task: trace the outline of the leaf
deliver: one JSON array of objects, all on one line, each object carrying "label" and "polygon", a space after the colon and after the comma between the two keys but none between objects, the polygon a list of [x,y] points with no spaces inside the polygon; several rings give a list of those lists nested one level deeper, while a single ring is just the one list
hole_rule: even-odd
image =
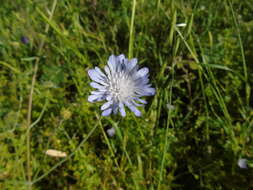
[{"label": "leaf", "polygon": [[204,63],[200,64],[204,67],[214,68],[223,70],[232,71],[233,71],[233,70],[225,66],[216,64],[205,64],[207,63],[203,64]]}]

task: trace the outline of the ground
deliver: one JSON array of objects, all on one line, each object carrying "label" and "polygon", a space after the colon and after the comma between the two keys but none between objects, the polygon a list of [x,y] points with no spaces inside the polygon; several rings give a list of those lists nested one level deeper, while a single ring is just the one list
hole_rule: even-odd
[{"label": "ground", "polygon": [[[253,82],[253,1],[227,0],[180,0],[57,0],[45,1],[7,0],[1,2],[0,11],[0,179],[0,189],[7,190],[17,189],[92,190],[133,190],[207,189],[244,190],[253,189],[253,146],[252,142],[253,110],[252,86]],[[124,54],[129,58],[137,58],[140,67],[149,67],[150,82],[156,90],[155,96],[144,97],[148,104],[140,109],[143,116],[137,117],[128,109],[125,118],[118,115],[102,117],[100,107],[103,103],[91,103],[87,101],[92,89],[87,71],[97,66],[103,69],[112,54],[116,55]],[[50,148],[65,153],[67,157],[59,157],[46,154]],[[247,159],[247,168],[240,168],[237,162],[241,159]],[[111,135],[107,130],[113,128],[115,135]]]}]

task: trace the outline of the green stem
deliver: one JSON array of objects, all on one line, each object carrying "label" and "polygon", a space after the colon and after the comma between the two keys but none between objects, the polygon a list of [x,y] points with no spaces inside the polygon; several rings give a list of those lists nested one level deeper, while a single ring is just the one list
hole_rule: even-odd
[{"label": "green stem", "polygon": [[[30,128],[31,122],[32,110],[33,98],[34,88],[35,86],[38,69],[39,63],[39,58],[37,58],[35,62],[35,65],[33,71],[32,81],[31,86],[28,103],[27,123],[26,138],[26,143],[27,155],[26,153],[27,161],[27,174],[28,186],[28,190],[31,190],[32,188],[32,177],[31,158],[31,147],[30,149],[31,144],[30,143],[31,139],[31,135],[30,131],[31,127]],[[49,17],[50,21],[52,18],[56,7],[57,1],[58,0],[54,0],[51,11]],[[41,43],[39,45],[38,54],[40,57],[45,41],[45,39],[42,39]],[[47,33],[49,29],[49,25],[47,24],[45,28],[45,33]]]},{"label": "green stem", "polygon": [[236,18],[231,1],[231,0],[229,1],[229,5],[231,10],[234,23],[238,37],[240,49],[242,58],[244,74],[245,86],[246,84],[245,88],[246,98],[246,105],[249,106],[250,92],[250,87],[248,83],[248,77],[246,61],[245,56],[244,49],[241,37],[240,31],[240,27],[237,19]]},{"label": "green stem", "polygon": [[132,7],[132,13],[131,18],[130,31],[129,42],[129,46],[128,57],[131,58],[132,58],[133,54],[133,46],[134,34],[133,36],[134,30],[134,20],[135,14],[136,4],[136,0],[133,0]]}]

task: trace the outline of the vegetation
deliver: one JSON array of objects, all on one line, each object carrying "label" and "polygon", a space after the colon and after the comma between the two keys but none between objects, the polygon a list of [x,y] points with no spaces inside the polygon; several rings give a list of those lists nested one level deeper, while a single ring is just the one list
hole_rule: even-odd
[{"label": "vegetation", "polygon": [[[1,2],[0,11],[0,177],[0,189],[6,190],[21,189],[98,190],[139,190],[202,189],[213,190],[225,189],[244,190],[253,188],[253,128],[252,92],[253,76],[253,0],[225,0],[178,0],[58,0],[46,1],[6,0]],[[91,88],[87,71],[95,66],[104,67],[111,54],[119,55],[123,53],[130,58],[137,57],[139,65],[149,67],[152,86],[156,87],[156,96],[146,98],[148,105],[141,109],[143,116],[138,118],[128,110],[125,119],[118,115],[102,118],[100,109],[101,103],[92,104],[87,101]],[[67,153],[67,157],[53,157],[45,153],[49,148]],[[241,158],[248,159],[248,168],[240,168],[237,161]],[[117,131],[114,136],[107,134],[107,129],[113,128]]]}]

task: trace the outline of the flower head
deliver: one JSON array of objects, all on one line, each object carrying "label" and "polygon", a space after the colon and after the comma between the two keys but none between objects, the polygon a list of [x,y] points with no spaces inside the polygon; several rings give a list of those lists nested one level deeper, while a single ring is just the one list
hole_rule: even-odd
[{"label": "flower head", "polygon": [[237,161],[239,162],[237,163],[239,167],[243,169],[247,169],[247,159],[243,158],[241,158]]},{"label": "flower head", "polygon": [[22,36],[21,38],[21,42],[24,44],[28,44],[29,42],[29,38],[25,36]]},{"label": "flower head", "polygon": [[123,118],[126,114],[124,106],[126,106],[137,116],[141,116],[141,112],[135,107],[142,106],[147,103],[145,100],[140,99],[140,97],[145,96],[151,96],[155,94],[155,89],[151,87],[151,84],[149,84],[149,71],[146,67],[139,69],[136,58],[130,59],[124,58],[126,57],[122,54],[118,56],[111,55],[104,69],[105,73],[101,71],[97,66],[95,69],[88,70],[88,74],[93,81],[89,84],[94,88],[98,90],[92,91],[90,96],[88,97],[88,101],[93,102],[106,100],[107,102],[102,105],[101,110],[103,110],[102,115],[107,116],[113,112],[115,115],[119,111]]},{"label": "flower head", "polygon": [[114,136],[116,131],[115,132],[115,128],[111,127],[112,128],[107,129],[107,131],[106,131],[109,136],[112,137]]}]

